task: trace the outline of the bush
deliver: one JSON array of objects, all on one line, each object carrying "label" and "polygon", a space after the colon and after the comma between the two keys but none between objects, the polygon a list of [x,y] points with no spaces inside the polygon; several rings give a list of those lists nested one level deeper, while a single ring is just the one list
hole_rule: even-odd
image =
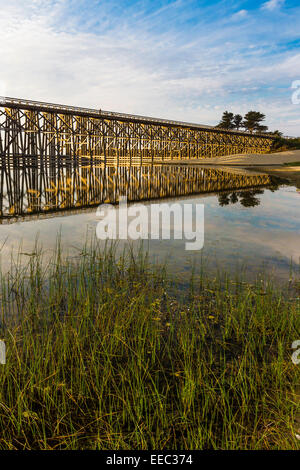
[{"label": "bush", "polygon": [[300,149],[300,137],[290,139],[279,136],[274,140],[272,147],[271,146],[271,151],[280,151],[293,150]]}]

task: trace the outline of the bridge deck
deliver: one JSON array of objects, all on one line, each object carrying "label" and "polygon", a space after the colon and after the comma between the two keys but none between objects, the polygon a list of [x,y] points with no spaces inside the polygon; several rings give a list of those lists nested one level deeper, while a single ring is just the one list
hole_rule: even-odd
[{"label": "bridge deck", "polygon": [[[23,99],[7,97],[0,97],[0,106],[5,107],[41,111],[68,114],[74,114],[79,116],[100,117],[110,120],[115,120],[136,122],[148,124],[156,124],[168,126],[185,127],[185,128],[196,129],[221,133],[244,135],[253,135],[249,132],[234,130],[227,130],[207,125],[174,120],[169,120],[161,118],[156,118],[147,116],[115,112],[101,109],[97,109],[71,106]],[[268,134],[254,134],[258,136],[268,137]]]}]

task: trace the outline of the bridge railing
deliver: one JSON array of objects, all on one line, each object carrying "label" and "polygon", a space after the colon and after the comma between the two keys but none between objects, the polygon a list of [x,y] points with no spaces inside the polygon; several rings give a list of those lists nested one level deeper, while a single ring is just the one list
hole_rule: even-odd
[{"label": "bridge railing", "polygon": [[[184,121],[169,120],[161,118],[157,118],[141,115],[123,113],[110,111],[106,110],[71,106],[31,100],[7,97],[0,97],[0,106],[15,107],[21,108],[38,109],[47,111],[62,112],[87,114],[92,115],[98,115],[105,118],[112,119],[117,119],[131,121],[152,123],[163,125],[163,124],[183,127],[198,128],[204,130],[217,132],[238,134],[245,135],[253,135],[251,133],[244,131],[222,129],[207,125],[192,123]],[[264,137],[273,137],[267,134],[260,134]],[[258,136],[259,134],[253,134]]]},{"label": "bridge railing", "polygon": [[157,118],[141,115],[132,114],[116,112],[101,109],[78,107],[51,103],[31,100],[22,99],[7,97],[0,97],[0,105],[5,106],[15,105],[27,107],[28,106],[32,107],[48,109],[52,109],[57,112],[58,111],[67,111],[76,113],[76,112],[92,114],[98,114],[102,116],[107,117],[133,119],[139,121],[143,120],[152,121],[158,123],[162,123],[164,122],[168,124],[190,126],[211,129],[213,129],[213,126],[184,122],[181,121],[169,120],[161,118]]}]

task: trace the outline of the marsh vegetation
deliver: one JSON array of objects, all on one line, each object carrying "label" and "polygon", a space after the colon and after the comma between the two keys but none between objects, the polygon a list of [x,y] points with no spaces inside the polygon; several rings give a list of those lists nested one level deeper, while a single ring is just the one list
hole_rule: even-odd
[{"label": "marsh vegetation", "polygon": [[130,249],[117,256],[113,246],[102,251],[96,246],[85,245],[77,258],[64,259],[58,245],[55,255],[47,264],[38,250],[30,256],[27,266],[14,264],[9,274],[1,279],[1,336],[7,344],[7,364],[0,367],[0,449],[296,449],[299,444],[295,436],[295,423],[299,409],[298,385],[300,368],[291,362],[291,343],[299,337],[300,323],[297,285],[287,296],[262,279],[250,284],[237,277],[199,275],[191,277],[190,283],[182,290],[169,275],[166,267],[150,265],[143,251],[134,254]]}]

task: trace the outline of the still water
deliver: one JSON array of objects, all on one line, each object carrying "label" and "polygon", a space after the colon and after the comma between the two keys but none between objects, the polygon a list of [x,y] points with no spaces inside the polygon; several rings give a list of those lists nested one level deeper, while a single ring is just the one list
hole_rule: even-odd
[{"label": "still water", "polygon": [[0,252],[2,269],[7,271],[12,253],[22,252],[25,262],[33,250],[37,239],[46,256],[51,256],[59,231],[64,254],[75,255],[87,236],[94,236],[99,220],[96,216],[96,207],[103,202],[117,203],[119,195],[127,195],[129,201],[148,201],[185,204],[204,204],[205,215],[204,248],[199,251],[185,251],[185,240],[151,240],[143,243],[155,260],[167,262],[173,274],[180,278],[190,275],[192,266],[203,259],[207,270],[221,269],[232,273],[242,268],[249,279],[262,271],[271,275],[278,281],[284,281],[298,274],[300,254],[300,194],[295,187],[282,184],[270,176],[241,170],[223,170],[212,168],[170,166],[166,167],[101,168],[84,165],[74,168],[69,165],[49,165],[43,168],[23,164],[12,168],[1,168],[1,182]]}]

